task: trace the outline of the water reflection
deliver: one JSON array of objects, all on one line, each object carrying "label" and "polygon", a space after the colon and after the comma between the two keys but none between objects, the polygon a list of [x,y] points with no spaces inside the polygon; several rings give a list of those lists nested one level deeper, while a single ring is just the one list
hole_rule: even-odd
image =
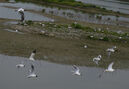
[{"label": "water reflection", "polygon": [[[71,73],[71,69],[72,67],[68,65],[64,65],[56,64],[44,61],[37,61],[34,63],[36,68],[36,73],[37,73],[39,77],[36,79],[37,78],[29,79],[27,77],[29,67],[30,68],[28,59],[26,58],[18,57],[14,57],[10,56],[0,55],[0,67],[1,73],[0,80],[1,78],[0,85],[1,85],[0,88],[9,89],[11,88],[12,89],[16,88],[21,89],[61,89],[80,89],[78,88],[85,89],[122,89],[124,85],[124,88],[127,89],[129,86],[128,87],[129,78],[128,80],[129,71],[127,70],[117,70],[116,72],[112,73],[105,73],[101,79],[98,78],[98,74],[99,74],[104,70],[100,68],[88,67],[80,67],[81,71],[83,74],[83,76],[82,77],[78,76],[73,76]],[[25,68],[17,69],[15,65],[19,63],[24,60],[26,62],[26,66]]]}]

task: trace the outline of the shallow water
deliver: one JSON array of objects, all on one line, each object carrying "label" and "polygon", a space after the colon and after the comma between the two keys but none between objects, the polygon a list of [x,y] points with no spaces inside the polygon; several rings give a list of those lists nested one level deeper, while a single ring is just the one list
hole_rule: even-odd
[{"label": "shallow water", "polygon": [[127,2],[120,0],[75,0],[78,1],[82,1],[82,2],[96,5],[107,8],[107,9],[117,11],[124,13],[129,14],[129,2]]},{"label": "shallow water", "polygon": [[[0,18],[4,18],[13,19],[20,19],[20,14],[17,14],[19,13],[15,11],[15,9],[8,8],[4,7],[1,7],[5,4],[3,3],[1,3],[0,6]],[[53,20],[49,18],[42,15],[41,15],[34,13],[33,13],[26,11],[25,14],[25,18],[26,20],[39,21],[50,21]],[[7,4],[7,3],[6,2],[6,4]]]},{"label": "shallow water", "polygon": [[[72,9],[66,9],[55,7],[46,6],[42,6],[30,3],[22,3],[18,2],[20,3],[0,3],[0,12],[3,12],[1,13],[0,14],[0,18],[18,19],[20,18],[20,15],[18,13],[14,12],[14,9],[4,7],[7,6],[18,8],[22,7],[23,8],[29,10],[40,11],[44,10],[44,14],[45,13],[52,15],[58,16],[69,19],[70,20],[81,21],[93,23],[100,24],[106,24],[117,25],[119,24],[114,23],[114,21],[118,22],[118,23],[122,21],[125,22],[129,22],[129,18],[123,17],[119,17],[108,15],[94,14],[84,13],[80,11],[70,10]],[[25,12],[26,20],[30,20],[45,21],[51,21],[53,20],[49,18],[42,15],[34,14],[36,13]],[[128,28],[128,23],[124,24],[126,23],[120,23],[119,25],[124,26],[127,26]],[[97,16],[101,16],[101,19],[97,18]]]},{"label": "shallow water", "polygon": [[[129,2],[122,0],[75,0],[77,1],[81,1],[85,3],[94,4],[99,6],[104,7],[110,10],[119,11],[123,13],[129,14]],[[35,6],[34,4],[28,3],[27,5],[23,5],[20,3],[16,4],[18,3],[14,3],[16,5],[14,6],[20,7],[18,6],[22,7],[21,6],[24,8],[27,8],[25,7],[30,8],[30,5],[32,9],[42,9],[42,6]],[[11,3],[13,1],[14,2],[14,0],[9,0]]]},{"label": "shallow water", "polygon": [[[11,56],[0,55],[0,68],[1,72],[0,81],[0,88],[3,89],[17,89],[15,88],[22,89],[122,89],[124,86],[124,89],[128,89],[129,85],[128,84],[129,80],[128,76],[129,74],[129,70],[119,70],[119,68],[116,72],[112,73],[106,73],[100,78],[98,78],[98,75],[105,69],[100,68],[90,67],[80,67],[81,73],[82,71],[82,76],[73,76],[71,73],[72,66],[68,65],[64,65],[52,63],[44,61],[37,61],[34,63],[33,64],[35,65],[36,71],[35,71],[39,77],[37,79],[35,78],[29,79],[27,78],[28,72],[29,67],[30,69],[30,63],[27,58]],[[25,68],[17,69],[15,65],[21,62],[22,61],[24,61],[26,65],[26,67]]]}]

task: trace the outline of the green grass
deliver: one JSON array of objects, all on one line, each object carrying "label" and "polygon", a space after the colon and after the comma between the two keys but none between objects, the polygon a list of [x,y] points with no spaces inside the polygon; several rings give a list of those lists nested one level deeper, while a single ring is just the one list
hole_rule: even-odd
[{"label": "green grass", "polygon": [[72,25],[71,26],[76,29],[83,29],[85,28],[81,25],[77,23],[78,24],[72,23]]},{"label": "green grass", "polygon": [[34,24],[32,20],[29,20],[24,22],[28,25],[33,25]]}]

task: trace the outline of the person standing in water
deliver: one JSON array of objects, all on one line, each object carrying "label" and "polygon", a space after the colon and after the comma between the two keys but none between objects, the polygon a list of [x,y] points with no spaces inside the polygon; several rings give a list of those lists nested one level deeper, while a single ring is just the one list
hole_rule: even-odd
[{"label": "person standing in water", "polygon": [[18,12],[21,16],[21,20],[19,21],[24,22],[25,17],[24,16],[24,9],[22,8],[20,8],[17,10]]}]

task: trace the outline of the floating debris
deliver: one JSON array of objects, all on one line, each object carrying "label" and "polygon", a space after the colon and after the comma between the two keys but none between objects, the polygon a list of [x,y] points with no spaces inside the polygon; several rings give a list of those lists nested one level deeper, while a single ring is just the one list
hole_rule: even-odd
[{"label": "floating debris", "polygon": [[122,37],[119,37],[119,39],[122,39]]},{"label": "floating debris", "polygon": [[68,25],[68,29],[71,29],[73,27],[69,26]]},{"label": "floating debris", "polygon": [[90,36],[90,38],[93,38],[95,36]]},{"label": "floating debris", "polygon": [[56,20],[52,19],[51,22],[54,22]]},{"label": "floating debris", "polygon": [[84,44],[84,48],[87,48],[89,46],[85,45]]},{"label": "floating debris", "polygon": [[74,24],[77,24],[77,22],[74,22]]},{"label": "floating debris", "polygon": [[47,33],[43,30],[42,29],[41,34],[44,34]]},{"label": "floating debris", "polygon": [[119,34],[120,34],[124,33],[120,30],[116,32]]},{"label": "floating debris", "polygon": [[98,28],[98,31],[101,31],[101,28]]}]

